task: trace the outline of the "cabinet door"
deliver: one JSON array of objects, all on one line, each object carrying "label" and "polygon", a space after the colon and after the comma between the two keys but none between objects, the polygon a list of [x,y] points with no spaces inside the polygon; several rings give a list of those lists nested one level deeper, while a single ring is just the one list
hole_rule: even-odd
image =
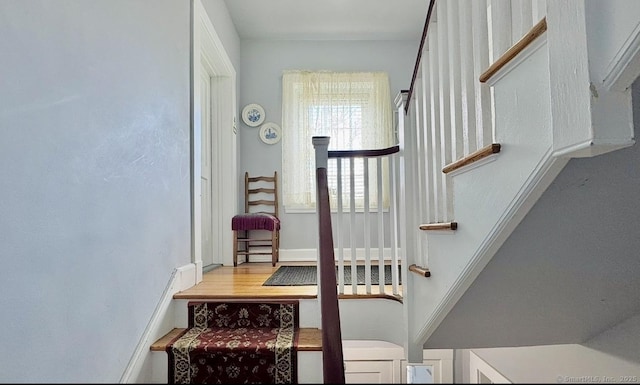
[{"label": "cabinet door", "polygon": [[382,383],[393,384],[393,361],[389,360],[387,361],[345,361],[345,381],[347,384],[364,383],[369,384]]}]

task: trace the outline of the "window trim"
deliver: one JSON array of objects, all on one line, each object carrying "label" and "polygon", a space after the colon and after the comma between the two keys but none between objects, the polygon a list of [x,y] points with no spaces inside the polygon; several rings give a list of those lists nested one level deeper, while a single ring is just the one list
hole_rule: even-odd
[{"label": "window trim", "polygon": [[[283,136],[282,153],[283,195],[283,208],[286,213],[298,213],[315,212],[315,168],[313,164],[313,148],[310,141],[313,136],[334,136],[335,132],[342,129],[351,132],[350,124],[343,125],[344,120],[336,120],[334,110],[353,107],[343,105],[351,100],[351,96],[356,95],[353,101],[362,115],[356,137],[357,142],[353,142],[354,137],[348,137],[348,143],[357,144],[348,149],[330,151],[365,151],[377,148],[387,148],[395,145],[395,112],[392,106],[388,74],[382,71],[364,72],[299,71],[294,70],[283,71],[283,117],[282,124]],[[377,161],[370,161],[369,212],[377,212],[376,173]],[[384,195],[382,211],[385,212],[390,198],[390,193],[387,181],[389,176],[388,164],[386,161],[382,172]],[[361,162],[355,169],[356,184],[362,186],[364,173]],[[356,212],[365,212],[363,193],[364,189],[359,188],[360,193],[356,203]],[[349,194],[343,189],[344,210],[349,211]],[[349,164],[343,164],[343,182],[349,180]],[[338,89],[334,95],[320,91]],[[357,85],[353,91],[350,85],[366,82],[366,85]],[[315,105],[318,111],[314,114],[308,111]],[[341,148],[334,142],[329,148]],[[290,178],[304,182],[293,183]],[[335,192],[332,196],[332,201],[336,201]],[[333,104],[336,99],[339,103]]]}]

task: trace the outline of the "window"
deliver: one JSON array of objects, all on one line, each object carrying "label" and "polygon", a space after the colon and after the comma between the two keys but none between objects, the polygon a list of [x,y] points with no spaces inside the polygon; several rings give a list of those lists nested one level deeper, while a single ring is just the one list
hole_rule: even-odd
[{"label": "window", "polygon": [[[315,156],[312,140],[312,136],[330,136],[329,150],[353,150],[386,148],[395,144],[393,140],[393,117],[388,76],[383,72],[336,72],[284,71],[283,76],[282,166],[283,174],[282,198],[285,209],[290,212],[298,210],[304,211],[314,209],[316,196],[315,183]],[[354,169],[356,208],[362,208],[364,199],[364,161],[358,157]],[[371,207],[376,208],[377,196],[376,161],[369,161],[369,186]],[[348,160],[344,160],[342,165],[343,207],[349,207],[350,169]],[[336,202],[336,161],[330,159],[328,173],[332,207]],[[383,187],[383,199],[388,203],[388,191]],[[384,181],[388,178],[383,172],[383,186],[388,186]]]}]

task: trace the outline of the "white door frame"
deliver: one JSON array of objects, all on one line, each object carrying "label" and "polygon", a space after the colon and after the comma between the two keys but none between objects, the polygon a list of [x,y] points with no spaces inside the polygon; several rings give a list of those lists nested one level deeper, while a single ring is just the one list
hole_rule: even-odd
[{"label": "white door frame", "polygon": [[201,168],[202,172],[201,183],[202,192],[201,197],[201,209],[202,222],[201,233],[202,239],[201,246],[202,264],[203,274],[209,265],[217,264],[213,251],[213,247],[214,243],[212,238],[214,233],[212,220],[213,218],[213,208],[216,207],[212,190],[213,184],[212,154],[214,141],[211,134],[215,132],[217,127],[211,120],[215,115],[216,111],[212,111],[213,106],[212,97],[213,84],[216,78],[213,70],[207,60],[202,60],[201,68],[200,89],[201,93],[200,97],[201,117],[201,136],[202,140],[201,153],[202,157]]},{"label": "white door frame", "polygon": [[202,281],[202,209],[200,196],[201,192],[201,139],[202,129],[201,124],[200,89],[199,83],[203,64],[207,66],[216,75],[212,79],[212,106],[214,131],[212,133],[212,174],[213,179],[212,200],[212,226],[215,257],[219,263],[230,264],[232,260],[232,234],[230,226],[232,216],[235,214],[238,200],[237,174],[236,103],[236,72],[200,0],[192,0],[192,18],[191,97],[191,171],[192,261],[196,266],[196,282]]}]

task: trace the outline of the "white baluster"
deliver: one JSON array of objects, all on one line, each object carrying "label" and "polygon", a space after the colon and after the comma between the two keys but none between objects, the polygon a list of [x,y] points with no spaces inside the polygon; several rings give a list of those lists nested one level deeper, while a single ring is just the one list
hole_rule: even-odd
[{"label": "white baluster", "polygon": [[[379,286],[379,293],[385,293],[384,286],[385,279],[384,268],[384,239],[385,235],[384,220],[383,222],[384,217],[383,186],[383,158],[379,156],[376,160],[376,171],[377,193],[377,219],[378,241],[378,264]],[[392,179],[389,180],[393,183]],[[391,206],[394,203],[390,203]],[[391,233],[390,236],[394,236]]]},{"label": "white baluster", "polygon": [[439,63],[438,56],[439,52],[438,45],[438,30],[435,24],[433,24],[428,35],[429,54],[429,64],[430,92],[429,98],[431,105],[431,120],[430,124],[431,138],[431,147],[430,151],[432,171],[431,195],[433,196],[433,220],[437,222],[444,219],[444,213],[442,209],[442,184],[441,171],[443,162],[440,149],[441,137],[441,126],[440,89]]},{"label": "white baluster", "polygon": [[523,35],[523,31],[525,22],[523,19],[522,11],[523,5],[526,1],[529,5],[531,0],[511,0],[511,39],[512,43],[517,42]]},{"label": "white baluster", "polygon": [[[371,264],[370,253],[371,249],[370,240],[371,222],[370,213],[370,199],[369,195],[370,191],[369,180],[369,158],[367,157],[362,158],[363,164],[364,208],[363,214],[364,218],[364,230],[365,260],[365,288],[367,294],[371,294]],[[354,280],[358,277],[352,271],[352,280]]]},{"label": "white baluster", "polygon": [[[392,290],[394,295],[399,295],[399,284],[398,269],[400,256],[400,252],[398,242],[401,233],[399,228],[402,219],[400,212],[400,207],[403,203],[399,201],[399,193],[398,188],[402,182],[400,175],[400,164],[396,153],[389,158],[389,167],[390,179],[393,181],[391,185],[389,217],[391,222],[390,227],[391,234],[390,239],[392,285]],[[407,256],[405,251],[403,260],[403,264],[407,265]],[[406,252],[406,245],[403,245]],[[404,224],[400,226],[405,227]]]},{"label": "white baluster", "polygon": [[355,198],[355,171],[354,158],[349,158],[350,176],[350,240],[351,262],[351,272],[352,294],[357,294],[357,285],[356,246],[356,218],[355,205],[356,207]]},{"label": "white baluster", "polygon": [[[427,101],[423,94],[426,90],[422,81],[422,72],[420,67],[418,73],[418,77],[415,84],[417,85],[415,96],[414,105],[416,125],[413,134],[413,143],[415,158],[413,176],[415,193],[414,209],[417,214],[417,219],[420,220],[424,214],[422,197],[423,195],[424,166],[423,157],[425,152],[423,147],[424,143],[421,139],[428,127],[423,104]],[[419,238],[416,243],[416,255],[422,256],[422,245]]]},{"label": "white baluster", "polygon": [[344,219],[344,212],[343,201],[342,170],[343,158],[336,158],[337,182],[337,205],[336,222],[337,240],[338,262],[338,275],[337,279],[338,283],[338,291],[340,294],[344,294],[344,235],[342,228]]},{"label": "white baluster", "polygon": [[487,0],[475,0],[472,2],[472,17],[473,51],[475,99],[476,119],[477,150],[493,142],[493,126],[492,122],[493,118],[492,97],[491,89],[487,84],[479,82],[480,75],[490,66],[489,27],[487,9]]},{"label": "white baluster", "polygon": [[457,160],[463,157],[463,131],[461,102],[460,51],[460,34],[458,4],[458,0],[451,0],[446,2],[447,7],[446,14],[448,50],[448,67],[447,71],[449,75],[449,97],[450,131],[451,161]]},{"label": "white baluster", "polygon": [[440,22],[437,23],[438,36],[438,47],[439,77],[440,85],[439,89],[440,111],[440,140],[441,164],[438,171],[441,181],[442,194],[441,199],[443,217],[442,219],[446,221],[450,215],[448,198],[449,194],[449,177],[440,171],[444,166],[452,162],[451,140],[452,138],[451,113],[450,100],[451,87],[449,79],[449,39],[446,20],[448,20],[446,6],[436,6],[437,18]]},{"label": "white baluster", "polygon": [[545,17],[546,17],[546,0],[532,0],[532,25],[536,25],[539,21]]},{"label": "white baluster", "polygon": [[487,4],[488,8],[487,15],[488,13],[489,29],[490,33],[489,37],[490,57],[491,64],[495,61],[513,45],[511,27],[512,23],[511,14],[511,0],[489,0]]},{"label": "white baluster", "polygon": [[461,68],[460,72],[461,80],[461,100],[462,120],[463,150],[465,156],[477,150],[476,127],[475,83],[478,81],[474,73],[474,62],[472,16],[472,9],[473,3],[465,0],[459,2],[460,28],[460,34],[459,38],[461,51],[460,56]]}]

